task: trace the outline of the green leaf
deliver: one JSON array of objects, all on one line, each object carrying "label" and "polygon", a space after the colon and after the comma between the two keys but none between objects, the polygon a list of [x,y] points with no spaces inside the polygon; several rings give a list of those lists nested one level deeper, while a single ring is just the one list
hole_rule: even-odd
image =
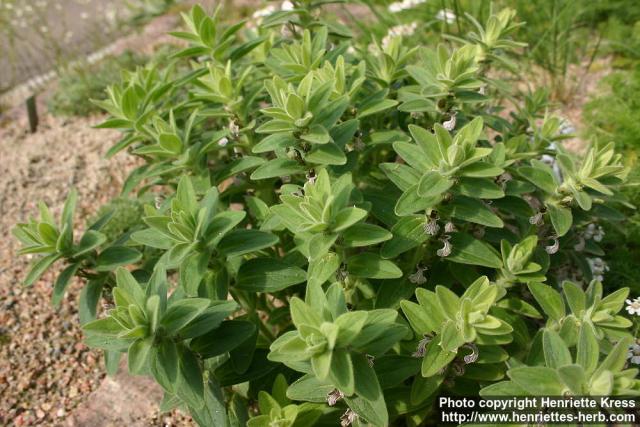
[{"label": "green leaf", "polygon": [[364,223],[359,223],[352,226],[345,231],[342,236],[345,246],[350,247],[356,247],[371,246],[388,240],[392,238],[392,234],[388,230],[376,225]]},{"label": "green leaf", "polygon": [[501,228],[504,226],[503,221],[495,214],[480,200],[464,196],[456,196],[452,202],[446,205],[441,208],[442,212],[455,218],[474,223],[490,227]]},{"label": "green leaf", "polygon": [[125,117],[130,120],[134,120],[137,116],[138,102],[138,98],[136,94],[134,86],[129,86],[124,92],[122,98],[122,111]]},{"label": "green leaf", "polygon": [[347,158],[344,152],[340,147],[333,143],[330,142],[325,144],[316,146],[304,157],[306,162],[322,165],[343,165],[347,163]]},{"label": "green leaf", "polygon": [[561,367],[557,369],[558,374],[563,383],[568,386],[575,395],[584,395],[585,393],[586,379],[584,369],[580,366],[576,364],[570,364]]},{"label": "green leaf", "polygon": [[204,232],[203,237],[209,247],[216,247],[222,238],[230,231],[241,222],[243,221],[246,216],[246,212],[242,211],[236,211],[228,210],[219,213],[214,216]]},{"label": "green leaf", "polygon": [[535,164],[535,167],[525,166],[518,168],[518,173],[524,178],[541,189],[546,193],[553,194],[556,190],[557,185],[552,170],[548,166],[541,162],[532,161],[532,164]]},{"label": "green leaf", "polygon": [[422,361],[417,358],[409,356],[403,356],[395,354],[390,354],[375,358],[374,368],[381,388],[385,389],[394,387],[400,385],[409,378],[419,373]]},{"label": "green leaf", "polygon": [[128,366],[130,374],[136,374],[138,375],[144,373],[149,362],[153,347],[153,338],[137,340],[132,343],[128,350]]},{"label": "green leaf", "polygon": [[400,302],[401,308],[413,330],[415,331],[418,336],[423,336],[433,331],[433,324],[427,312],[419,305],[410,301],[404,300]]},{"label": "green leaf", "polygon": [[359,396],[370,401],[374,401],[378,399],[382,396],[382,391],[380,387],[376,373],[370,365],[365,355],[353,355],[352,358],[353,365],[354,385],[355,392]]},{"label": "green leaf", "polygon": [[171,153],[175,154],[179,154],[182,150],[182,142],[178,136],[174,134],[163,133],[159,135],[158,141],[160,146],[165,150]]},{"label": "green leaf", "polygon": [[229,419],[227,415],[226,407],[220,386],[210,377],[205,385],[204,392],[204,407],[200,409],[192,408],[188,408],[191,415],[198,424],[204,426],[229,426]]},{"label": "green leaf", "polygon": [[439,196],[448,190],[453,186],[454,182],[448,178],[443,176],[438,171],[429,171],[422,176],[419,182],[417,191],[420,197],[430,197]]},{"label": "green leaf", "polygon": [[390,279],[402,277],[403,273],[393,262],[382,259],[378,254],[367,252],[350,257],[347,261],[347,266],[349,274],[358,277],[378,279]]},{"label": "green leaf", "polygon": [[250,292],[276,292],[284,289],[288,287],[306,281],[306,272],[298,267],[292,266],[280,260],[271,258],[255,258],[243,263],[238,272],[235,286],[239,289]]},{"label": "green leaf", "polygon": [[179,369],[176,387],[176,394],[191,407],[200,408],[204,406],[204,387],[202,373],[198,360],[193,352],[181,346],[178,350]]},{"label": "green leaf", "polygon": [[221,182],[229,178],[237,175],[248,170],[253,169],[265,163],[265,159],[260,157],[250,156],[246,156],[239,159],[233,161],[216,173],[215,178],[215,182]]},{"label": "green leaf", "polygon": [[393,236],[391,240],[385,242],[381,250],[381,257],[388,259],[393,258],[425,242],[430,236],[425,232],[424,227],[426,223],[425,216],[419,215],[414,216],[409,216],[401,217],[396,224],[392,227],[391,232]]},{"label": "green leaf", "polygon": [[437,205],[441,201],[441,197],[437,196],[432,198],[424,198],[419,196],[417,190],[418,186],[414,185],[405,191],[397,201],[395,208],[396,215],[401,216],[405,216],[413,214],[417,212],[429,209]]},{"label": "green leaf", "polygon": [[283,149],[295,145],[297,141],[292,133],[277,133],[270,135],[263,139],[257,144],[252,148],[252,152],[257,154],[266,152],[275,151],[279,149]]},{"label": "green leaf", "polygon": [[581,318],[582,311],[586,309],[586,295],[584,291],[577,285],[569,281],[565,281],[562,285],[564,293],[566,297],[567,301],[572,313]]},{"label": "green leaf", "polygon": [[559,237],[564,236],[568,232],[571,227],[573,219],[571,209],[559,206],[552,203],[547,203],[546,205],[548,210],[551,221],[556,233]]},{"label": "green leaf", "polygon": [[341,349],[334,349],[331,359],[330,370],[330,376],[333,382],[337,387],[340,390],[347,395],[352,395],[354,392],[354,369],[351,356],[349,351]]},{"label": "green leaf", "polygon": [[209,253],[203,253],[195,252],[184,258],[180,266],[180,285],[187,295],[192,296],[196,296],[198,292],[201,283],[206,273],[210,257]]},{"label": "green leaf", "polygon": [[287,389],[286,394],[288,398],[293,400],[320,403],[326,402],[327,395],[334,389],[334,386],[325,384],[319,381],[314,375],[306,374],[291,384]]},{"label": "green leaf", "polygon": [[154,248],[167,250],[171,248],[175,242],[167,236],[161,233],[154,229],[150,228],[132,233],[131,238],[134,242],[147,246]]},{"label": "green leaf", "polygon": [[438,390],[444,379],[443,375],[438,375],[427,378],[420,376],[415,377],[413,380],[410,397],[410,403],[413,405],[419,405],[433,395]]},{"label": "green leaf", "polygon": [[279,177],[291,175],[301,174],[305,172],[305,170],[299,163],[294,160],[280,158],[278,159],[271,160],[261,165],[252,173],[250,178],[253,180],[259,180]]},{"label": "green leaf", "polygon": [[52,296],[52,304],[56,307],[58,307],[63,297],[66,288],[77,271],[81,264],[79,263],[75,263],[66,267],[60,274],[56,280]]},{"label": "green leaf", "polygon": [[451,319],[456,319],[457,314],[461,307],[461,300],[456,294],[446,287],[439,285],[435,289],[437,301],[439,306],[445,315]]},{"label": "green leaf", "polygon": [[517,386],[527,391],[530,395],[539,396],[561,396],[564,390],[564,386],[554,369],[546,367],[519,367],[508,370],[508,375]]},{"label": "green leaf", "polygon": [[565,316],[565,308],[564,303],[560,294],[548,285],[541,283],[532,282],[527,285],[532,294],[545,313],[554,320],[559,321]]},{"label": "green leaf", "polygon": [[545,329],[543,333],[543,348],[546,364],[546,366],[553,368],[558,368],[572,363],[572,358],[569,349],[558,333],[549,329]]},{"label": "green leaf", "polygon": [[356,395],[352,397],[345,396],[344,400],[351,409],[360,417],[374,427],[384,427],[389,425],[388,412],[384,397],[382,395],[374,401],[368,400]]},{"label": "green leaf", "polygon": [[418,171],[404,164],[398,163],[381,163],[379,166],[385,174],[400,190],[405,191],[418,184],[421,177]]},{"label": "green leaf", "polygon": [[431,377],[437,374],[451,362],[456,357],[456,352],[444,350],[440,345],[440,337],[438,335],[427,344],[425,348],[425,354],[422,362],[421,373],[422,377]]},{"label": "green leaf", "polygon": [[633,341],[633,339],[629,334],[620,339],[614,347],[610,351],[606,358],[603,360],[595,371],[592,377],[596,378],[605,371],[617,372],[623,369],[627,360],[627,356],[629,347]]},{"label": "green leaf", "polygon": [[485,242],[478,240],[467,234],[463,233],[453,233],[450,241],[452,246],[452,253],[444,259],[463,264],[478,265],[493,268],[500,268],[502,265],[502,259],[495,249]]},{"label": "green leaf", "polygon": [[234,301],[212,301],[210,306],[188,325],[180,330],[180,336],[186,339],[191,338],[198,337],[218,327],[224,319],[237,310],[238,306]]},{"label": "green leaf", "polygon": [[306,134],[303,134],[299,137],[303,140],[313,144],[326,144],[330,142],[331,138],[327,130],[323,127],[319,125],[313,125]]},{"label": "green leaf", "polygon": [[419,171],[425,171],[430,170],[434,166],[430,159],[426,158],[420,147],[415,144],[403,141],[397,141],[393,143],[393,147],[396,152],[408,165]]},{"label": "green leaf", "polygon": [[335,253],[329,252],[318,258],[312,260],[309,265],[307,273],[307,280],[310,286],[313,284],[322,284],[330,278],[340,266],[341,261],[339,256]]},{"label": "green leaf", "polygon": [[320,327],[322,322],[319,316],[312,310],[310,310],[308,305],[300,299],[294,296],[290,301],[290,312],[292,321],[297,328],[301,325],[309,325],[315,327]]},{"label": "green leaf", "polygon": [[398,100],[386,99],[378,100],[374,102],[370,102],[363,105],[358,113],[358,118],[361,119],[368,116],[376,114],[391,108],[398,104]]},{"label": "green leaf", "polygon": [[224,387],[249,381],[257,380],[270,374],[275,369],[279,366],[276,363],[270,362],[266,357],[268,350],[262,349],[256,349],[255,353],[250,365],[246,371],[242,373],[238,373],[232,365],[230,360],[215,370],[215,376]]},{"label": "green leaf", "polygon": [[90,280],[84,287],[81,292],[79,299],[78,310],[80,322],[83,325],[95,319],[97,310],[97,306],[101,296],[104,283],[99,279],[94,280]]},{"label": "green leaf", "polygon": [[459,179],[458,185],[456,186],[455,191],[462,195],[479,199],[499,199],[505,197],[505,194],[502,188],[489,179],[479,178],[466,178],[464,177]]},{"label": "green leaf", "polygon": [[77,257],[97,248],[105,242],[106,242],[107,238],[104,234],[94,230],[89,230],[84,233],[79,243],[74,250],[74,257]]},{"label": "green leaf", "polygon": [[235,230],[229,233],[222,239],[218,245],[218,251],[222,254],[229,257],[242,255],[270,247],[278,243],[278,237],[270,233],[257,230],[246,230]]},{"label": "green leaf", "polygon": [[140,252],[132,248],[121,246],[111,246],[100,253],[97,258],[96,263],[96,271],[111,271],[116,269],[117,267],[125,265],[133,264],[140,260],[142,256]]},{"label": "green leaf", "polygon": [[252,362],[256,349],[258,334],[257,328],[255,328],[253,333],[249,334],[245,338],[240,344],[229,352],[230,363],[233,369],[239,374],[246,372]]},{"label": "green leaf", "polygon": [[61,258],[63,254],[54,253],[41,258],[32,266],[24,281],[25,286],[30,286],[34,284],[54,262]]},{"label": "green leaf", "polygon": [[528,396],[529,394],[522,388],[515,383],[511,381],[504,381],[492,384],[480,390],[480,396],[489,398],[494,397],[501,397]]},{"label": "green leaf", "polygon": [[349,207],[345,208],[338,212],[334,219],[332,226],[332,230],[335,232],[339,232],[348,228],[354,224],[364,219],[369,214],[366,210],[355,207]]},{"label": "green leaf", "polygon": [[199,298],[188,298],[173,302],[168,308],[161,320],[160,325],[164,328],[169,336],[179,334],[181,329],[188,325],[209,307],[210,303],[209,299]]},{"label": "green leaf", "polygon": [[190,345],[191,349],[206,359],[226,353],[241,345],[244,341],[255,333],[256,327],[253,323],[241,320],[228,320],[221,323],[219,327],[211,331],[192,340]]},{"label": "green leaf", "polygon": [[576,363],[584,368],[585,372],[589,374],[593,373],[598,365],[599,355],[599,348],[598,341],[592,327],[589,325],[583,323],[580,328],[576,352]]}]

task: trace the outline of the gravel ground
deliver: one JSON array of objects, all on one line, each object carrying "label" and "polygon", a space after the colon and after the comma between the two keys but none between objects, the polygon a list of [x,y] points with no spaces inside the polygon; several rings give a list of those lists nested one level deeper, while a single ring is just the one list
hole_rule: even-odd
[{"label": "gravel ground", "polygon": [[50,299],[55,272],[49,272],[31,288],[24,288],[21,283],[28,266],[28,259],[14,255],[19,246],[9,232],[14,224],[37,212],[36,202],[41,199],[59,214],[69,188],[74,186],[79,190],[80,198],[77,220],[80,224],[102,204],[115,194],[126,172],[133,164],[126,156],[108,163],[100,154],[118,137],[116,132],[92,130],[89,125],[99,122],[97,118],[64,121],[47,116],[43,117],[39,132],[33,135],[25,133],[26,118],[21,114],[0,131],[0,231],[5,238],[0,246],[0,394],[0,425],[18,425],[51,424],[64,417],[89,393],[98,387],[103,377],[100,355],[84,346],[81,341],[76,302],[81,283],[74,283],[58,311],[51,306]]},{"label": "gravel ground", "polygon": [[135,426],[164,426],[191,425],[189,419],[179,413],[159,415],[157,404],[163,394],[152,381],[122,373],[113,378],[105,378],[101,354],[83,345],[77,310],[77,300],[82,283],[75,281],[57,311],[50,303],[53,282],[61,267],[57,265],[32,287],[26,288],[20,283],[28,268],[28,258],[14,255],[19,246],[9,231],[18,222],[37,214],[37,201],[41,200],[51,207],[55,215],[59,215],[69,188],[76,187],[80,195],[75,224],[81,226],[104,203],[117,194],[127,173],[135,166],[135,159],[123,153],[108,161],[101,156],[118,139],[118,132],[90,128],[101,121],[101,117],[63,120],[47,115],[41,118],[41,126],[36,134],[26,134],[26,118],[21,111],[13,111],[10,124],[0,128],[0,232],[5,238],[0,245],[0,425]]},{"label": "gravel ground", "polygon": [[[19,246],[10,233],[14,225],[37,213],[37,202],[42,200],[59,216],[69,188],[76,187],[80,195],[76,215],[76,227],[82,227],[100,206],[119,193],[124,179],[135,166],[135,159],[123,153],[110,160],[103,159],[103,154],[120,137],[117,131],[91,129],[105,117],[61,119],[47,114],[44,102],[50,90],[39,96],[40,125],[36,134],[29,134],[26,115],[20,106],[0,116],[0,234],[6,238],[0,243],[0,426],[62,425],[67,426],[192,426],[190,419],[178,412],[162,415],[157,412],[162,391],[151,381],[141,377],[130,377],[124,372],[113,378],[105,378],[101,353],[83,346],[77,311],[77,299],[83,284],[78,281],[73,282],[59,309],[54,309],[50,303],[53,284],[62,266],[56,265],[32,287],[26,288],[20,283],[28,270],[29,259],[15,255]],[[153,46],[173,40],[166,33],[178,23],[176,15],[156,18],[139,33],[115,41],[115,52],[132,49],[151,54]]]}]

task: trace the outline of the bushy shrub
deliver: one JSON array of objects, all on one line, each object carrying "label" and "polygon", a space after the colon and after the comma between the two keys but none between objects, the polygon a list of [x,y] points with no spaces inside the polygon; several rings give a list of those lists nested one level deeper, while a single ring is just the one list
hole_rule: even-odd
[{"label": "bushy shrub", "polygon": [[[148,67],[128,74],[124,83],[110,87],[107,99],[99,103],[111,116],[101,126],[123,130],[123,139],[110,149],[109,156],[124,149],[146,161],[128,177],[123,193],[142,196],[161,190],[165,195],[144,206],[144,228],[111,241],[103,232],[111,213],[97,219],[80,237],[74,239],[72,191],[58,222],[43,204],[40,217],[15,228],[25,253],[41,254],[25,281],[31,285],[58,259],[66,264],[54,287],[56,303],[74,273],[88,280],[79,302],[88,345],[104,349],[109,367],[116,367],[121,354],[126,354],[130,373],[151,375],[165,390],[162,408],[187,407],[199,425],[299,426],[304,425],[421,425],[434,423],[434,403],[440,395],[628,395],[640,392],[636,369],[626,369],[633,322],[621,314],[629,289],[623,288],[604,295],[600,274],[589,267],[589,258],[602,251],[592,231],[602,222],[624,219],[617,209],[626,202],[620,191],[628,173],[611,144],[595,144],[581,157],[561,149],[560,120],[545,114],[543,97],[537,94],[521,99],[491,71],[514,63],[504,55],[517,55],[521,45],[510,38],[517,25],[509,9],[493,14],[471,34],[437,46],[409,46],[404,40],[418,25],[390,29],[384,40],[372,44],[318,11],[325,1],[299,1],[292,8],[259,15],[260,25],[224,25],[217,14],[209,16],[197,6],[184,16],[186,29],[173,34],[190,44],[173,56],[191,59],[191,69],[184,73],[173,67]],[[499,114],[505,92],[519,105],[509,116]],[[96,317],[101,294],[113,307]]]}]

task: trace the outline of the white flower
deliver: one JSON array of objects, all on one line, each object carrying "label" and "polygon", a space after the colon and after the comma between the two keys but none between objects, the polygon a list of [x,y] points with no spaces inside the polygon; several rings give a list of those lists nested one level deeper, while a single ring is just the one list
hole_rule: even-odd
[{"label": "white flower", "polygon": [[253,13],[252,17],[259,20],[261,18],[266,17],[270,15],[276,11],[276,9],[275,5],[271,4],[272,5],[269,5],[264,8],[258,10]]},{"label": "white flower", "polygon": [[446,121],[442,124],[444,128],[448,131],[452,131],[455,129],[456,125],[456,114],[455,112],[451,115],[450,119]]},{"label": "white flower", "polygon": [[545,214],[542,212],[537,212],[537,213],[529,218],[529,223],[533,225],[537,225],[539,226],[544,224],[543,215]]},{"label": "white flower", "polygon": [[389,28],[387,35],[382,39],[381,45],[384,50],[389,44],[394,37],[398,37],[407,36],[413,35],[418,26],[418,22],[411,22],[413,23],[399,25]]},{"label": "white flower", "polygon": [[437,12],[437,13],[435,17],[436,19],[450,24],[456,21],[456,14],[452,11],[449,9],[442,9]]},{"label": "white flower", "polygon": [[553,254],[557,253],[560,247],[560,244],[558,238],[554,236],[555,237],[552,237],[553,242],[552,244],[545,247],[545,251],[549,254]]},{"label": "white flower", "polygon": [[395,2],[391,4],[388,7],[389,12],[396,13],[401,11],[404,10],[404,2]]},{"label": "white flower", "polygon": [[583,233],[584,239],[592,239],[597,242],[601,242],[605,234],[604,230],[601,226],[591,223],[587,227]]},{"label": "white flower", "polygon": [[449,240],[450,236],[446,236],[446,238],[440,239],[443,243],[443,247],[437,250],[436,254],[441,257],[446,257],[450,255],[452,251],[452,246]]},{"label": "white flower", "polygon": [[409,24],[403,24],[395,26],[390,28],[388,32],[388,36],[408,36],[413,35],[418,26],[418,22],[413,22]]},{"label": "white flower", "polygon": [[388,6],[388,10],[392,13],[396,13],[413,8],[418,5],[422,4],[426,2],[426,0],[404,0],[402,1],[393,3]]},{"label": "white flower", "polygon": [[347,409],[345,413],[342,415],[340,419],[341,423],[341,427],[347,427],[354,423],[357,420],[358,416],[353,410],[349,409]]},{"label": "white flower", "polygon": [[289,11],[294,9],[295,7],[295,6],[291,1],[287,0],[285,0],[281,5],[280,9],[283,11]]},{"label": "white flower", "polygon": [[424,230],[426,234],[433,236],[437,235],[440,229],[440,226],[439,226],[436,218],[430,218],[428,222],[424,224]]},{"label": "white flower", "polygon": [[223,137],[218,141],[218,145],[221,147],[225,147],[229,142],[229,139],[227,137]]},{"label": "white flower", "polygon": [[566,119],[562,119],[562,121],[559,128],[559,134],[564,136],[565,135],[569,135],[573,134],[577,131],[576,130],[574,126],[570,121]]},{"label": "white flower", "polygon": [[336,389],[333,389],[327,396],[327,404],[330,406],[335,406],[338,401],[344,397],[344,395],[340,390]]},{"label": "white flower", "polygon": [[[589,265],[592,272],[593,278],[594,279],[601,282],[604,278],[604,274],[609,270],[609,266],[601,258],[597,257],[595,258],[588,258],[587,260]],[[640,297],[636,300],[640,301]]]},{"label": "white flower", "polygon": [[424,268],[419,265],[417,266],[417,270],[416,272],[409,275],[409,281],[414,284],[422,284],[426,283],[427,279],[424,275],[424,272],[429,269],[425,266]]},{"label": "white flower", "polygon": [[636,364],[640,364],[640,345],[636,341],[635,343],[629,346],[629,349],[627,355],[627,359],[629,359],[631,363]]},{"label": "white flower", "polygon": [[239,136],[240,129],[238,125],[235,121],[236,120],[231,120],[229,123],[229,130],[232,136],[237,137]]},{"label": "white flower", "polygon": [[627,299],[626,302],[627,306],[626,307],[627,312],[632,315],[640,315],[640,297],[638,297],[633,300]]}]

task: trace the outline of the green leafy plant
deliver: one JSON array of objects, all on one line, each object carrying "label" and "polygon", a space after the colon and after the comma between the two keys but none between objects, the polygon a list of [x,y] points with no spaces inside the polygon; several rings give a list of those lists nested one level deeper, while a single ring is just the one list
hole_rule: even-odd
[{"label": "green leafy plant", "polygon": [[[622,220],[628,203],[622,192],[628,173],[612,144],[594,144],[583,156],[561,149],[560,120],[548,114],[546,93],[516,94],[491,71],[517,61],[521,45],[512,39],[517,25],[510,9],[492,14],[482,23],[474,18],[472,35],[450,38],[450,45],[406,47],[397,32],[367,46],[371,35],[354,35],[320,9],[325,2],[294,1],[293,8],[261,16],[261,26],[225,23],[219,10],[210,16],[198,5],[184,15],[186,30],[173,33],[188,43],[172,54],[189,65],[153,64],[126,74],[98,104],[110,114],[100,127],[121,129],[124,137],[108,151],[109,156],[124,150],[141,161],[123,185],[122,193],[145,204],[139,221],[125,227],[108,227],[126,208],[112,203],[76,243],[73,238],[73,191],[58,223],[43,205],[40,219],[18,225],[14,234],[25,244],[21,252],[40,255],[25,282],[30,285],[57,261],[66,266],[55,285],[56,301],[73,275],[86,280],[80,305],[89,308],[82,317],[87,345],[104,349],[109,372],[116,370],[122,353],[127,355],[130,373],[150,375],[164,388],[163,411],[182,406],[201,425],[297,426],[308,425],[433,425],[435,399],[442,395],[567,394],[633,394],[637,389],[636,370],[626,368],[627,347],[631,344],[635,324],[620,312],[630,290],[613,286],[605,296],[601,272],[590,267],[594,256],[604,256],[597,224]],[[505,92],[517,106],[510,115],[500,114]],[[383,18],[370,34],[384,34],[389,26]],[[101,297],[111,308],[96,310]]]},{"label": "green leafy plant", "polygon": [[117,56],[109,56],[94,64],[75,64],[61,71],[56,89],[52,96],[47,100],[48,109],[56,116],[85,116],[100,112],[100,108],[91,102],[92,99],[104,99],[104,91],[110,85],[117,83],[120,79],[122,70],[132,70],[146,62],[146,58],[132,52],[127,51]]}]

